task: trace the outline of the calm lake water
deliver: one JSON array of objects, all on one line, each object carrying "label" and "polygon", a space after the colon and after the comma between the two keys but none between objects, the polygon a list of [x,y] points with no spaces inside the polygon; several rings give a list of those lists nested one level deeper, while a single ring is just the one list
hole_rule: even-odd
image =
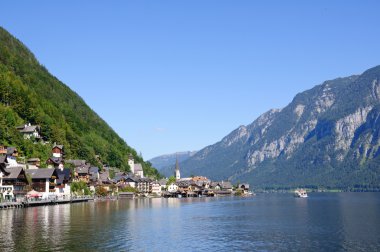
[{"label": "calm lake water", "polygon": [[293,198],[291,194],[260,194],[255,197],[247,198],[228,197],[222,198],[166,199],[145,199],[93,202],[8,210],[0,210],[0,251],[7,251],[380,251],[380,193],[311,193],[307,199]]}]

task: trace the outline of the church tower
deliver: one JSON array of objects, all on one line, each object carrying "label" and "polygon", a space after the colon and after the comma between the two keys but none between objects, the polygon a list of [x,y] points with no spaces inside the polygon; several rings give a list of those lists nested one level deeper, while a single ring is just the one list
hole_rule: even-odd
[{"label": "church tower", "polygon": [[174,175],[177,181],[178,180],[180,179],[180,173],[178,161],[178,156],[176,159],[175,174]]},{"label": "church tower", "polygon": [[135,169],[134,159],[132,154],[130,154],[128,160],[128,164],[130,168],[132,174],[136,173],[135,172],[135,170],[134,167]]}]

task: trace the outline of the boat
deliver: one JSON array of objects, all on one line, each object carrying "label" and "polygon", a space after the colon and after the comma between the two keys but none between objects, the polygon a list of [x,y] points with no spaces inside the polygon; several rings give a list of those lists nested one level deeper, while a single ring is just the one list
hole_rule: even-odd
[{"label": "boat", "polygon": [[307,198],[308,196],[306,190],[302,189],[297,189],[296,191],[295,189],[294,195],[295,197],[302,198]]}]

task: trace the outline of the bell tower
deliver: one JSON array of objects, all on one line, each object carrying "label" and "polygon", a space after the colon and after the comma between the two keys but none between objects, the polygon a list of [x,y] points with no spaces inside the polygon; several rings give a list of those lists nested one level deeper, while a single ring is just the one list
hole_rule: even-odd
[{"label": "bell tower", "polygon": [[175,173],[174,175],[177,181],[178,180],[180,179],[180,171],[178,161],[178,157],[176,157]]},{"label": "bell tower", "polygon": [[130,154],[128,160],[128,164],[130,168],[132,174],[136,173],[135,172],[134,165],[134,159],[132,154]]}]

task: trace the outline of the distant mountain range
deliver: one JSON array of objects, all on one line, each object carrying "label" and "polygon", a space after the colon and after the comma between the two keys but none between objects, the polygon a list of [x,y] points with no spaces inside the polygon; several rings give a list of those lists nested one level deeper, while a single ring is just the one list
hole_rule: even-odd
[{"label": "distant mountain range", "polygon": [[268,188],[308,187],[347,188],[358,190],[376,188],[380,187],[380,65],[358,75],[326,81],[322,84],[304,92],[297,94],[291,103],[283,109],[274,109],[266,112],[249,125],[239,127],[217,143],[206,147],[184,161],[180,163],[181,173],[184,177],[191,174],[204,175],[215,180],[248,181],[253,187]]},{"label": "distant mountain range", "polygon": [[[160,172],[165,171],[163,174],[167,176],[171,176],[174,171],[174,167],[176,162],[177,157],[179,162],[182,162],[196,154],[196,151],[186,151],[184,152],[178,152],[173,154],[169,154],[163,155],[153,158],[149,160],[148,161],[152,163],[153,167],[157,168]],[[173,172],[169,170],[172,168]]]}]

